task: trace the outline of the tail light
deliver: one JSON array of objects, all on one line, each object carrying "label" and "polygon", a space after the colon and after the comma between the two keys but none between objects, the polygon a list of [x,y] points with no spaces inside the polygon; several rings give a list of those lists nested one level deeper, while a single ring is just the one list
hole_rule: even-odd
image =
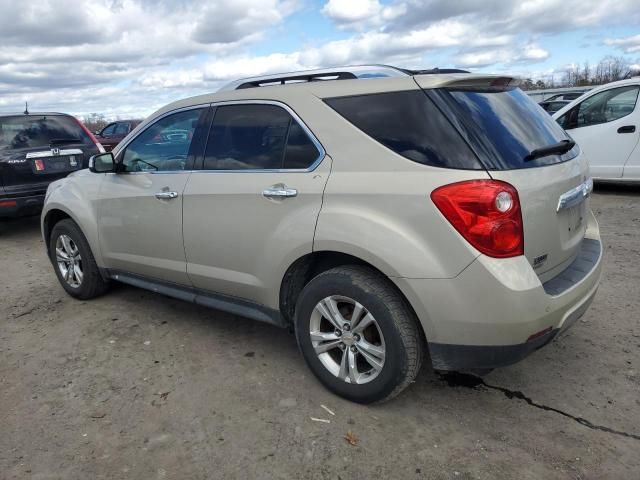
[{"label": "tail light", "polygon": [[478,250],[488,256],[502,258],[518,256],[524,254],[524,242],[523,227],[520,204],[516,189],[508,183],[492,180],[471,180],[447,185],[434,190],[431,194],[431,199],[444,216],[465,239]]},{"label": "tail light", "polygon": [[99,153],[106,153],[106,151],[102,145],[98,141],[95,137],[93,133],[88,129],[86,127],[81,121],[76,118],[75,119],[77,123],[90,138],[99,150]]}]

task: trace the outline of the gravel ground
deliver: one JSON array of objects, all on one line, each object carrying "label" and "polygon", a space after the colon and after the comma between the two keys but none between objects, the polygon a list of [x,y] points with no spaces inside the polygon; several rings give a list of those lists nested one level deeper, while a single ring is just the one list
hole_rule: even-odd
[{"label": "gravel ground", "polygon": [[[291,334],[273,327],[124,286],[88,303],[70,299],[59,286],[45,255],[36,218],[0,222],[0,479],[117,479],[301,478],[566,479],[640,479],[640,187],[599,186],[593,199],[606,250],[603,281],[593,306],[567,334],[517,365],[492,372],[481,381],[474,376],[438,376],[425,367],[413,386],[388,404],[364,407],[344,401],[325,390],[307,371]],[[313,421],[311,417],[329,420],[330,424]]]}]

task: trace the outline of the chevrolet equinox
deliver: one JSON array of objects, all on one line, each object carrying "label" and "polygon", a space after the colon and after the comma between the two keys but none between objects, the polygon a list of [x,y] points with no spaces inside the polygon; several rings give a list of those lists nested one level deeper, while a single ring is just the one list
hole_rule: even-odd
[{"label": "chevrolet equinox", "polygon": [[517,362],[572,325],[588,308],[599,284],[602,256],[598,227],[588,202],[593,187],[586,160],[573,140],[509,78],[447,71],[412,71],[384,66],[356,66],[236,80],[218,92],[172,103],[148,117],[112,152],[93,156],[87,168],[49,186],[41,219],[45,245],[59,281],[69,294],[82,300],[98,296],[112,280],[294,330],[303,358],[320,382],[336,394],[361,403],[387,400],[414,381],[427,351],[434,370],[487,370]]}]

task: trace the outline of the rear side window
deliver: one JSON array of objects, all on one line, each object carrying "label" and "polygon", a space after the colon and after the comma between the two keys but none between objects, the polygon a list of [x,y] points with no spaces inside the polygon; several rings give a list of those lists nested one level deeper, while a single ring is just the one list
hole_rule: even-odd
[{"label": "rear side window", "polygon": [[447,168],[481,170],[482,166],[465,141],[431,100],[422,91],[416,90],[334,98],[325,100],[327,104],[356,127],[386,147],[408,159],[422,164]]},{"label": "rear side window", "polygon": [[74,118],[60,115],[44,116],[28,115],[30,116],[0,117],[0,149],[50,148],[51,143],[82,144],[93,145],[92,141],[84,130]]},{"label": "rear side window", "polygon": [[562,155],[555,154],[527,161],[527,156],[534,150],[569,139],[567,135],[557,123],[519,88],[505,90],[493,90],[481,91],[438,89],[428,91],[431,96],[443,106],[443,110],[455,120],[460,129],[479,154],[489,170],[504,170],[535,167],[563,162],[575,157],[579,151],[577,147]]},{"label": "rear side window", "polygon": [[203,169],[208,170],[267,170],[290,169],[308,169],[318,158],[320,153],[300,124],[284,109],[275,105],[255,104],[217,106],[206,149]]}]

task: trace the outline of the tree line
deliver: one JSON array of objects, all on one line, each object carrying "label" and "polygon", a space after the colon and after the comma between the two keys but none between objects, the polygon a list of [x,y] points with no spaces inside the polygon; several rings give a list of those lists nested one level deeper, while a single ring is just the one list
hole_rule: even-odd
[{"label": "tree line", "polygon": [[589,62],[585,61],[582,65],[577,64],[567,66],[565,70],[548,76],[543,79],[534,80],[530,78],[523,79],[521,86],[524,90],[588,86],[595,86],[629,78],[640,75],[640,70],[631,65],[624,57],[606,56],[598,62],[595,66],[591,66]]}]

